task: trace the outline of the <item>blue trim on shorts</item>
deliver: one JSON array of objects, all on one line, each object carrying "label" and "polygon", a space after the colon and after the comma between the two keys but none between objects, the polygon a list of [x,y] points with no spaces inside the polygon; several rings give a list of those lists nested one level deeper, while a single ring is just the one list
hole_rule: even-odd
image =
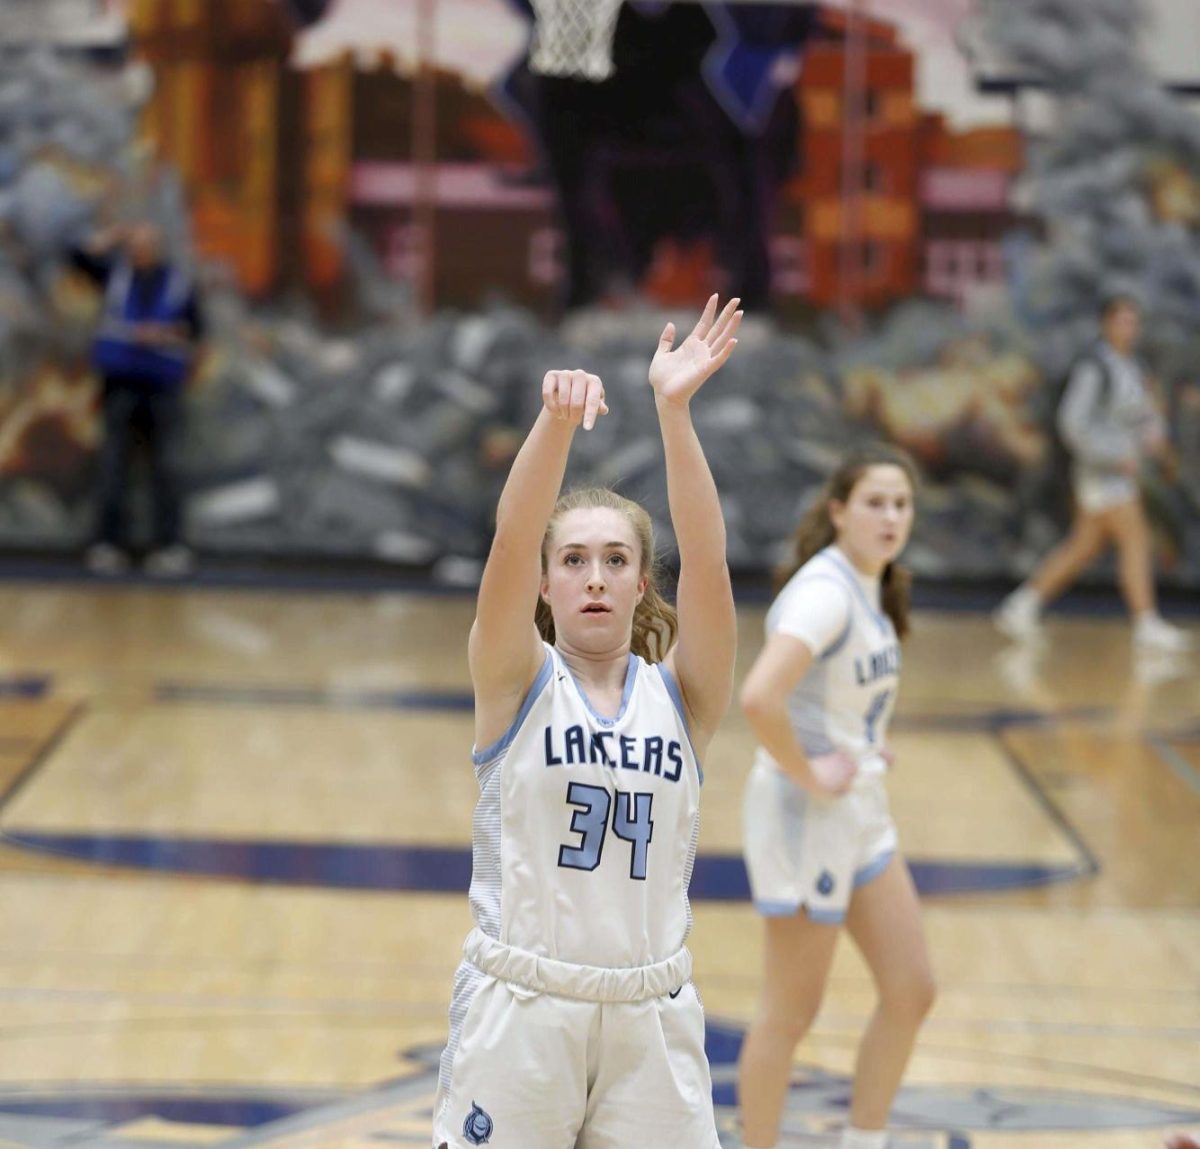
[{"label": "blue trim on shorts", "polygon": [[772,918],[792,917],[804,911],[810,920],[818,924],[842,924],[846,915],[843,911],[815,909],[802,903],[767,900],[755,900],[753,904],[756,911],[762,916]]},{"label": "blue trim on shorts", "polygon": [[805,911],[809,919],[818,924],[840,925],[844,922],[846,914],[844,910],[827,910],[815,909],[810,906],[804,906]]},{"label": "blue trim on shorts", "polygon": [[859,870],[855,872],[852,884],[855,889],[868,883],[882,873],[890,863],[895,855],[895,849],[890,849],[881,854],[875,859]]},{"label": "blue trim on shorts", "polygon": [[796,915],[800,908],[800,903],[769,900],[755,900],[753,904],[756,911],[767,917],[784,917]]},{"label": "blue trim on shorts", "polygon": [[495,742],[482,751],[472,751],[472,761],[477,768],[495,758],[510,745],[519,729],[527,717],[538,696],[550,679],[553,668],[553,656],[547,647],[543,663],[523,701],[521,707],[507,731]]}]

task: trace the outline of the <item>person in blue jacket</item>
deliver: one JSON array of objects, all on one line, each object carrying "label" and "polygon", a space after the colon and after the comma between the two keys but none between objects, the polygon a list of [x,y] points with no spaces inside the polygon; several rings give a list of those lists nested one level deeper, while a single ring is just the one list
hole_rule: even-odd
[{"label": "person in blue jacket", "polygon": [[119,573],[130,566],[127,507],[130,444],[133,431],[140,431],[148,449],[154,506],[153,531],[145,568],[152,574],[183,575],[192,567],[192,555],[181,538],[181,495],[176,456],[184,418],[184,389],[205,330],[197,289],[186,270],[167,259],[161,228],[149,219],[100,230],[71,251],[71,264],[99,287],[104,297],[92,352],[93,364],[102,381],[103,433],[98,476],[99,518],[95,536],[86,554],[88,568],[103,574]]}]

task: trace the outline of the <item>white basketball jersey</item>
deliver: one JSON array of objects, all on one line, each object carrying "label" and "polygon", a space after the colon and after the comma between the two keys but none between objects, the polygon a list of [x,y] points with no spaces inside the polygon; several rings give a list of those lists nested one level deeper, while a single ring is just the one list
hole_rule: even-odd
[{"label": "white basketball jersey", "polygon": [[885,772],[887,764],[880,755],[895,702],[901,664],[900,646],[893,624],[879,605],[879,582],[859,574],[836,547],[827,547],[803,565],[782,589],[767,613],[767,634],[780,630],[790,632],[789,615],[803,616],[805,591],[816,580],[833,580],[845,593],[849,608],[842,630],[824,650],[815,651],[815,662],[789,699],[789,716],[798,740],[810,757],[841,749],[859,762],[860,778]]},{"label": "white basketball jersey", "polygon": [[700,773],[688,733],[679,689],[668,669],[631,654],[619,712],[612,719],[596,714],[560,654],[547,644],[546,659],[509,731],[491,747],[472,755],[482,792],[475,814],[471,908],[478,928],[499,942],[561,961],[616,969],[664,961],[680,949],[692,923],[687,895],[698,835]]}]

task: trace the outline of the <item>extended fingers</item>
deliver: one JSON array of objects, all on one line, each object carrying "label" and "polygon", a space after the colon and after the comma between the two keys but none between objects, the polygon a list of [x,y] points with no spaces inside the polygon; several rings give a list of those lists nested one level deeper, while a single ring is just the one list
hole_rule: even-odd
[{"label": "extended fingers", "polygon": [[718,303],[718,294],[713,294],[709,299],[705,308],[692,333],[693,335],[703,339],[707,336],[712,326]]},{"label": "extended fingers", "polygon": [[737,309],[741,299],[734,297],[729,300],[705,337],[710,346],[716,347],[722,339],[728,338],[739,323],[742,313]]},{"label": "extended fingers", "polygon": [[729,338],[720,349],[714,349],[714,353],[711,357],[710,362],[713,372],[720,369],[727,361],[732,354],[738,343],[737,338]]}]

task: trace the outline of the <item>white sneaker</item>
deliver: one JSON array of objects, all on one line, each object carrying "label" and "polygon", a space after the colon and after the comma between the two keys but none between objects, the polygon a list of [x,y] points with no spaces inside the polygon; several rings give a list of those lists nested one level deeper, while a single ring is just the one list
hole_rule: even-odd
[{"label": "white sneaker", "polygon": [[166,577],[182,577],[191,572],[194,566],[194,557],[192,551],[184,545],[177,543],[151,552],[145,559],[144,568],[148,575]]},{"label": "white sneaker", "polygon": [[131,565],[130,557],[123,549],[111,543],[105,542],[98,542],[90,545],[85,553],[85,564],[88,570],[95,574],[107,576],[117,575],[128,571]]},{"label": "white sneaker", "polygon": [[1182,629],[1168,623],[1157,614],[1149,614],[1137,619],[1134,625],[1133,640],[1136,647],[1145,650],[1155,650],[1169,652],[1184,652],[1192,649],[1193,643],[1192,636]]},{"label": "white sneaker", "polygon": [[1042,664],[1045,654],[1044,643],[1023,642],[1006,646],[993,657],[993,665],[1010,691],[1019,696],[1027,696],[1044,689]]},{"label": "white sneaker", "polygon": [[1134,647],[1133,672],[1135,681],[1142,685],[1151,687],[1161,685],[1192,674],[1191,660],[1185,652],[1168,651],[1149,647]]},{"label": "white sneaker", "polygon": [[1015,641],[1026,641],[1039,638],[1042,634],[1040,605],[1036,597],[1026,590],[1020,588],[1006,597],[992,615],[994,625],[1007,637]]}]

